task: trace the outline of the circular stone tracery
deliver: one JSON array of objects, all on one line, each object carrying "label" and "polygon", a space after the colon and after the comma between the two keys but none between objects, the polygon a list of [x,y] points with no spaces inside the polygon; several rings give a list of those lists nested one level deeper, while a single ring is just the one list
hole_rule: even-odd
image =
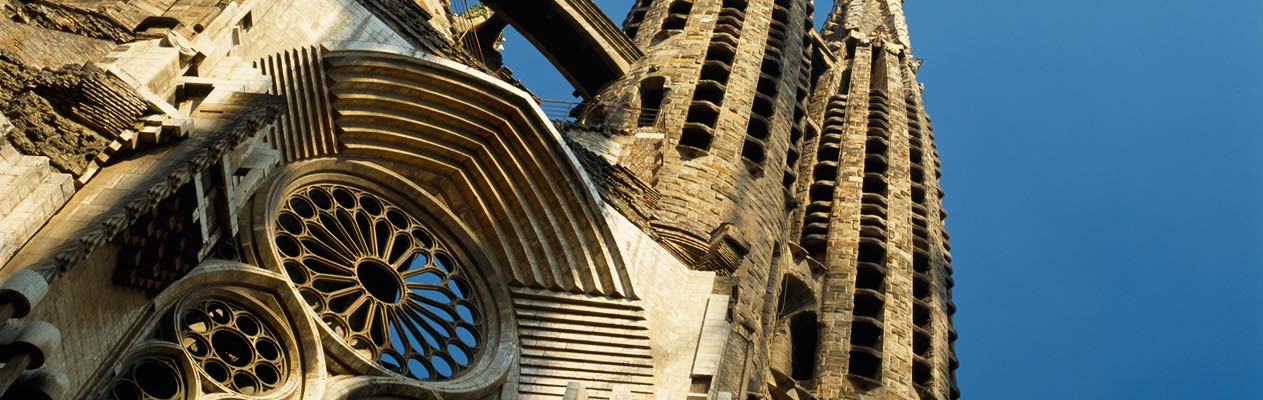
[{"label": "circular stone tracery", "polygon": [[200,301],[184,309],[179,315],[178,325],[181,345],[194,362],[211,379],[238,393],[246,395],[264,395],[272,392],[284,384],[288,373],[288,358],[284,353],[277,335],[256,316],[242,307],[223,301],[213,299]]},{"label": "circular stone tracery", "polygon": [[164,355],[147,357],[133,362],[110,384],[103,398],[111,400],[172,400],[184,398],[186,389],[184,383],[183,374],[178,364],[171,357]]},{"label": "circular stone tracery", "polygon": [[290,193],[275,219],[275,242],[284,270],[308,305],[335,334],[342,337],[352,348],[390,370],[422,380],[452,378],[469,367],[480,343],[481,318],[466,277],[446,246],[414,218],[382,197],[358,188],[331,184],[318,184],[300,188]]}]

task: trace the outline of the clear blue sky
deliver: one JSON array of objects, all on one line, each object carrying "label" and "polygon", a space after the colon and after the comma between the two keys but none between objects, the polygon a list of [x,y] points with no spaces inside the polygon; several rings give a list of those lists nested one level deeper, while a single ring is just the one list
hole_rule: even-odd
[{"label": "clear blue sky", "polygon": [[[915,55],[927,61],[920,71],[941,154],[956,274],[959,381],[965,399],[1263,399],[1263,179],[1263,1],[1075,0],[1048,2],[1002,0],[947,1],[911,0],[906,2]],[[507,40],[506,58],[519,79],[544,99],[567,99],[571,89],[522,37],[513,35]],[[620,24],[631,0],[598,0],[598,4]],[[818,1],[818,22],[832,4]]]}]

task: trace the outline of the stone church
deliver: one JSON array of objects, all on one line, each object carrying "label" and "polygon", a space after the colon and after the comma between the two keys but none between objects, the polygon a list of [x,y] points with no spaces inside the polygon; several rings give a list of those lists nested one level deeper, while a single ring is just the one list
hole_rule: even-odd
[{"label": "stone church", "polygon": [[[811,0],[637,0],[619,27],[590,0],[251,0],[1,0],[0,39],[0,386],[1,399],[612,399],[923,399],[956,399],[951,251],[941,205],[940,166],[900,0],[844,0],[818,6]],[[508,27],[523,33],[570,83],[582,102],[567,104],[539,98],[513,76],[497,49]],[[815,6],[832,7],[820,30],[813,18]]]}]

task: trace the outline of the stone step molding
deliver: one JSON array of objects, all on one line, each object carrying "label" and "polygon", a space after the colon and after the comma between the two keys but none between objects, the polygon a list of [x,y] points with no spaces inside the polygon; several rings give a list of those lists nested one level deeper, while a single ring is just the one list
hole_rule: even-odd
[{"label": "stone step molding", "polygon": [[47,157],[21,155],[6,141],[0,153],[4,155],[0,160],[0,264],[7,262],[69,199],[75,192],[74,180],[71,175],[54,171]]}]

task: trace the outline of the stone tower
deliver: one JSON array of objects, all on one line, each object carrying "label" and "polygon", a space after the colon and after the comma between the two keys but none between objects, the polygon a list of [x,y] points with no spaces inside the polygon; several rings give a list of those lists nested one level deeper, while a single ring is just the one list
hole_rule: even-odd
[{"label": "stone tower", "polygon": [[696,387],[739,393],[747,365],[766,365],[766,332],[781,283],[781,264],[792,263],[788,222],[797,203],[794,194],[801,141],[808,122],[806,117],[812,69],[812,2],[800,0],[638,1],[626,20],[624,29],[646,53],[630,74],[597,97],[589,119],[597,117],[633,135],[614,138],[623,145],[613,157],[662,195],[651,210],[648,227],[665,247],[696,270],[715,271],[719,277],[713,292],[731,301],[722,358],[712,371],[694,370]]},{"label": "stone tower", "polygon": [[821,134],[807,141],[802,173],[812,178],[798,191],[804,204],[794,233],[807,253],[824,264],[820,366],[828,371],[817,376],[817,395],[825,398],[958,398],[954,372],[958,366],[954,350],[956,334],[950,319],[956,310],[950,294],[953,285],[949,237],[944,224],[940,165],[930,121],[921,100],[922,87],[915,78],[921,61],[913,56],[901,0],[854,1],[836,3],[822,32],[826,44],[835,55],[835,66],[818,82],[813,113],[821,122]]},{"label": "stone tower", "polygon": [[[795,386],[823,399],[894,398],[956,398],[951,260],[938,179],[941,175],[929,119],[921,103],[916,73],[921,61],[912,56],[901,0],[857,0],[834,3],[822,33],[813,31],[811,1],[777,0],[644,0],[636,2],[623,28],[647,54],[626,78],[599,95],[588,116],[636,134],[613,138],[619,146],[605,151],[661,194],[647,223],[665,246],[696,269],[717,271],[723,277],[714,292],[732,296],[732,329],[713,386],[732,391],[744,379],[783,389]],[[818,347],[803,351],[794,329],[813,330],[818,323]],[[767,377],[750,376],[749,368],[771,371]],[[786,309],[786,304],[801,304],[801,310]]]},{"label": "stone tower", "polygon": [[[620,29],[589,0],[489,0],[455,13],[450,0],[45,0],[13,2],[0,12],[0,152],[0,391],[5,399],[475,399],[479,400],[956,399],[951,265],[938,162],[900,0],[853,0],[834,3],[823,31],[815,30],[812,0],[637,0]],[[495,50],[502,30],[511,25],[533,43],[584,99],[564,120],[553,120]]]}]

